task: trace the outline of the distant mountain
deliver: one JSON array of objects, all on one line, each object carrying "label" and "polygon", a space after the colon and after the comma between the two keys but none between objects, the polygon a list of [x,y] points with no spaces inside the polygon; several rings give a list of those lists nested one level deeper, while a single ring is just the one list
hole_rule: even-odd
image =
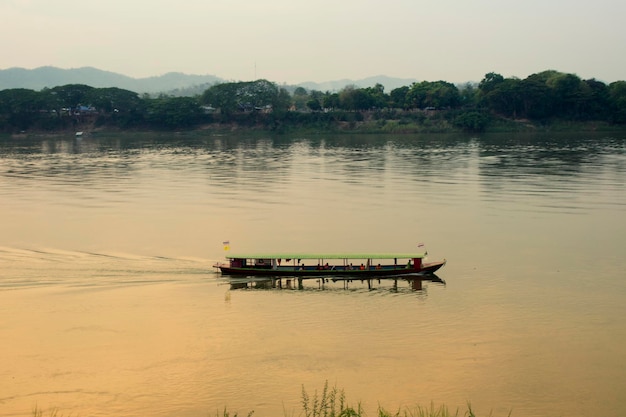
[{"label": "distant mountain", "polygon": [[157,93],[190,88],[200,84],[210,85],[223,80],[213,75],[191,75],[175,72],[168,73],[163,75],[137,79],[123,75],[90,67],[71,69],[63,69],[47,66],[33,69],[15,68],[0,70],[0,90],[12,88],[25,88],[37,90],[70,84],[83,84],[98,88],[115,87],[141,93]]},{"label": "distant mountain", "polygon": [[[213,75],[194,75],[177,72],[171,72],[163,75],[144,78],[134,78],[120,74],[89,67],[70,69],[65,69],[49,66],[45,66],[33,69],[15,68],[0,70],[0,90],[15,88],[25,88],[38,91],[42,89],[71,84],[83,84],[98,88],[115,87],[133,91],[141,94],[145,93],[154,94],[162,93],[177,96],[191,96],[200,94],[215,83],[226,81]],[[290,91],[299,86],[303,87],[308,90],[329,91],[338,91],[349,85],[354,85],[359,88],[372,87],[378,83],[384,86],[387,93],[398,87],[409,86],[418,80],[397,78],[380,75],[357,80],[345,79],[320,83],[312,82],[301,83],[294,86],[287,86]]]},{"label": "distant mountain", "polygon": [[390,77],[383,75],[379,75],[358,80],[353,80],[345,79],[320,83],[312,82],[308,82],[297,84],[309,90],[328,91],[338,91],[349,85],[354,85],[359,88],[363,88],[372,87],[377,84],[380,84],[384,86],[387,93],[396,88],[407,86],[411,86],[411,84],[418,81],[417,79],[397,78]]}]

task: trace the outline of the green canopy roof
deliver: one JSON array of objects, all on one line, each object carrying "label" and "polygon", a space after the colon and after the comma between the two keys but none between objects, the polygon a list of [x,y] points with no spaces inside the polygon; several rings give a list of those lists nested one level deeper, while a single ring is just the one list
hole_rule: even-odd
[{"label": "green canopy roof", "polygon": [[247,253],[240,254],[230,253],[226,254],[226,258],[231,259],[237,258],[242,259],[298,259],[382,259],[389,259],[400,258],[404,259],[417,258],[423,258],[426,254],[423,252],[419,253],[335,253],[331,254],[301,253],[267,253],[263,254]]}]

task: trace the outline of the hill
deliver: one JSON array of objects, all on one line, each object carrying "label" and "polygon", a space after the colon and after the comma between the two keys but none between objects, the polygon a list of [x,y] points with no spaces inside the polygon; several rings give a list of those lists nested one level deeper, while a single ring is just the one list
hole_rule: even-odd
[{"label": "hill", "polygon": [[48,66],[33,69],[15,68],[0,70],[0,90],[15,88],[24,88],[37,90],[70,84],[83,84],[98,88],[116,87],[140,93],[158,93],[172,90],[188,88],[201,84],[210,85],[223,80],[213,75],[190,75],[176,72],[168,73],[163,75],[137,79],[116,73],[89,67],[70,69],[64,69]]},{"label": "hill", "polygon": [[[120,74],[89,67],[65,69],[49,66],[45,66],[33,69],[11,68],[0,70],[0,90],[16,88],[25,88],[38,91],[47,88],[71,84],[83,84],[98,88],[115,87],[140,93],[157,94],[162,93],[175,96],[193,96],[201,93],[215,83],[225,82],[225,80],[212,75],[197,75],[172,72],[162,75],[143,78],[134,78]],[[319,83],[315,82],[307,82],[285,87],[292,90],[300,85],[308,90],[329,91],[338,91],[348,85],[354,85],[360,88],[371,87],[378,83],[384,86],[387,92],[402,86],[409,86],[417,80],[397,78],[380,75],[357,80],[344,79]]]}]

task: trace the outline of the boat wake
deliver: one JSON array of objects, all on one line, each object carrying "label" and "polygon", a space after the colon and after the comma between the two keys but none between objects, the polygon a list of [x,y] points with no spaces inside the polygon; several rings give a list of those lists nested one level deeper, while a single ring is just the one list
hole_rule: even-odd
[{"label": "boat wake", "polygon": [[51,248],[28,248],[0,247],[0,267],[3,272],[3,278],[0,282],[0,290],[7,290],[56,285],[75,286],[135,285],[142,284],[212,278],[216,275],[211,272],[210,262],[205,259],[173,257],[158,255],[142,255],[125,253],[81,251],[74,251]]}]

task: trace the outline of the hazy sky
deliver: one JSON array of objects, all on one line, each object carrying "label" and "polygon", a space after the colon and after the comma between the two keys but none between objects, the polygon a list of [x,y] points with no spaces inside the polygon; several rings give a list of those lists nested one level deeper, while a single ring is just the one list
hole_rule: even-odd
[{"label": "hazy sky", "polygon": [[622,0],[517,0],[305,0],[6,0],[0,0],[0,69],[15,67],[33,68],[48,65],[66,68],[90,66],[135,77],[155,76],[173,71],[194,74],[209,74],[230,80],[250,80],[261,77],[278,83],[321,82],[347,78],[356,79],[383,74],[388,76],[432,81],[443,80],[451,82],[480,81],[486,73],[493,71],[503,75],[524,78],[533,73],[551,69],[608,82],[626,79],[626,23],[626,2]]}]

